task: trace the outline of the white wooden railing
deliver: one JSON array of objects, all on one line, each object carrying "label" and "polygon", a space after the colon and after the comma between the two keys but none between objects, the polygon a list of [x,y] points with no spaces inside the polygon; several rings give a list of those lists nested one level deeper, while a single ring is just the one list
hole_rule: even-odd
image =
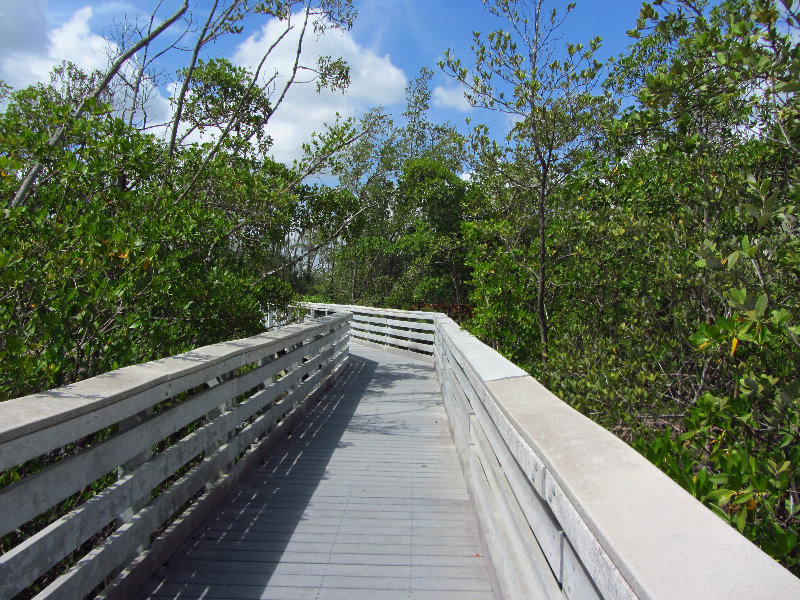
[{"label": "white wooden railing", "polygon": [[23,477],[0,488],[0,532],[12,546],[0,556],[0,599],[9,599],[30,586],[69,556],[75,564],[51,582],[35,584],[43,588],[35,598],[80,599],[108,583],[100,597],[128,597],[163,563],[250,467],[260,461],[269,448],[292,427],[310,401],[323,390],[347,359],[350,315],[340,314],[305,324],[296,324],[250,338],[199,348],[183,355],[125,368],[55,390],[0,403],[0,474],[22,473]]},{"label": "white wooden railing", "polygon": [[679,598],[800,598],[800,581],[718,518],[622,441],[564,404],[527,374],[440,314],[324,304],[307,304],[307,312],[321,318],[245,339],[202,348],[179,356],[119,370],[50,392],[0,403],[0,473],[21,472],[21,478],[0,488],[0,535],[16,540],[0,557],[0,599],[12,598],[69,556],[75,564],[41,590],[36,598],[81,598],[102,586],[101,597],[129,597],[192,531],[249,467],[258,462],[346,361],[349,338],[434,363],[454,437],[502,593],[507,598],[640,598],[672,600]]},{"label": "white wooden railing", "polygon": [[353,340],[365,345],[378,346],[389,351],[409,354],[423,360],[433,361],[434,347],[435,320],[441,313],[375,308],[351,305],[343,305],[319,303],[303,303],[308,319],[343,312],[352,314],[351,335]]},{"label": "white wooden railing", "polygon": [[[309,314],[332,314],[339,311],[353,313],[353,339],[429,360],[433,357],[453,435],[502,592],[506,598],[629,599],[800,599],[800,581],[713,513],[625,443],[561,401],[529,375],[465,331],[443,314],[326,304],[306,304]],[[414,337],[433,328],[433,339]]]}]

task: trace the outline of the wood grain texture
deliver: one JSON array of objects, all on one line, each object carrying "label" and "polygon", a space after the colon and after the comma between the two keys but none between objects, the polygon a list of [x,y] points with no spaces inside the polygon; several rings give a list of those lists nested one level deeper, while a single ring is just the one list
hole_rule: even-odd
[{"label": "wood grain texture", "polygon": [[[92,389],[91,398],[75,397],[74,385],[47,393],[61,401],[28,423],[22,419],[31,411],[18,402],[3,413],[11,422],[4,425],[0,451],[9,465],[19,464],[28,454],[34,456],[77,434],[64,431],[70,424],[84,434],[108,427],[110,419],[127,419],[115,434],[101,442],[76,448],[71,455],[0,490],[0,534],[13,530],[125,464],[124,472],[107,488],[0,556],[0,598],[12,597],[108,525],[116,523],[111,534],[39,594],[37,598],[81,598],[122,569],[172,517],[196,500],[196,496],[231,478],[232,468],[258,446],[271,445],[292,424],[347,357],[350,315],[340,315],[243,340],[210,346],[181,356],[132,367],[121,378],[122,390],[107,389],[115,373],[81,383],[84,391]],[[138,408],[194,387],[194,394],[158,412],[141,411],[131,420],[129,403]],[[162,439],[184,432],[164,445]]]},{"label": "wood grain texture", "polygon": [[144,589],[138,598],[379,598],[495,598],[490,564],[482,548],[472,505],[454,447],[431,364],[360,346],[351,346],[350,362],[344,374],[287,439],[275,447],[264,464],[239,485]]}]

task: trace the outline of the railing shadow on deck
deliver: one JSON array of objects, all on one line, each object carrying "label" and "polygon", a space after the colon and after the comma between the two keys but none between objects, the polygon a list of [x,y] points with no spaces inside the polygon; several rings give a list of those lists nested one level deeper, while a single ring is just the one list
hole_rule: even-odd
[{"label": "railing shadow on deck", "polygon": [[[215,512],[210,515],[168,564],[188,575],[211,571],[220,572],[220,583],[205,586],[200,596],[225,597],[234,576],[238,585],[244,585],[256,592],[267,587],[281,560],[319,485],[327,479],[327,466],[335,450],[346,444],[342,439],[369,387],[380,386],[370,394],[380,397],[380,390],[394,377],[383,375],[375,377],[376,361],[352,355],[333,388],[326,392],[324,399],[309,408],[305,418],[228,497]],[[198,597],[199,590],[191,582],[182,584],[170,583],[169,593],[175,597]],[[158,588],[145,590],[153,594]]]},{"label": "railing shadow on deck", "polygon": [[[13,533],[12,547],[0,554],[0,599],[29,593],[31,583],[43,588],[39,597],[73,599],[101,590],[101,598],[129,598],[228,492],[302,416],[307,407],[327,388],[347,360],[349,317],[342,315],[230,342],[224,342],[154,362],[131,366],[59,389],[0,403],[0,474],[9,469],[12,477],[18,465],[34,464],[0,489],[0,536]],[[67,556],[74,565],[51,582],[48,571]],[[63,500],[86,495],[90,489],[96,492],[83,503],[62,505]]]}]

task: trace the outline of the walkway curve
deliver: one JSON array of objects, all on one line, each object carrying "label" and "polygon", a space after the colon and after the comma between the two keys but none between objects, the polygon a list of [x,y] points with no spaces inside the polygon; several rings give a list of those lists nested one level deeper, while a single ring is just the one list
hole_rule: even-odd
[{"label": "walkway curve", "polygon": [[433,367],[425,362],[352,344],[350,362],[334,386],[310,411],[300,427],[271,451],[266,462],[247,477],[144,588],[138,599],[201,598],[210,600],[245,599],[421,599],[495,599],[488,561],[478,535],[478,527],[452,440]]}]

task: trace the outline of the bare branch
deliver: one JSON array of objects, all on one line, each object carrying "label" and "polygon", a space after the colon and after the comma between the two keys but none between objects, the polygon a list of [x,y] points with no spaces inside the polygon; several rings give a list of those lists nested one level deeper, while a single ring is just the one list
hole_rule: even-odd
[{"label": "bare branch", "polygon": [[376,201],[365,205],[346,219],[336,231],[321,242],[315,245],[306,251],[286,262],[280,266],[265,273],[262,278],[271,276],[284,269],[292,266],[323,247],[338,237],[341,232],[360,214],[377,203]]},{"label": "bare branch", "polygon": [[[89,102],[97,99],[127,60],[142,48],[146,46],[182,16],[188,9],[188,0],[184,0],[182,7],[168,19],[122,54],[110,68],[101,82],[89,96],[85,97],[77,107],[71,113],[70,120],[74,120],[82,114]],[[26,200],[32,189],[34,184],[42,169],[42,164],[37,161],[31,168],[14,196],[11,205],[18,206]],[[58,127],[48,141],[48,147],[54,147],[62,141],[68,125],[64,123]]]}]

